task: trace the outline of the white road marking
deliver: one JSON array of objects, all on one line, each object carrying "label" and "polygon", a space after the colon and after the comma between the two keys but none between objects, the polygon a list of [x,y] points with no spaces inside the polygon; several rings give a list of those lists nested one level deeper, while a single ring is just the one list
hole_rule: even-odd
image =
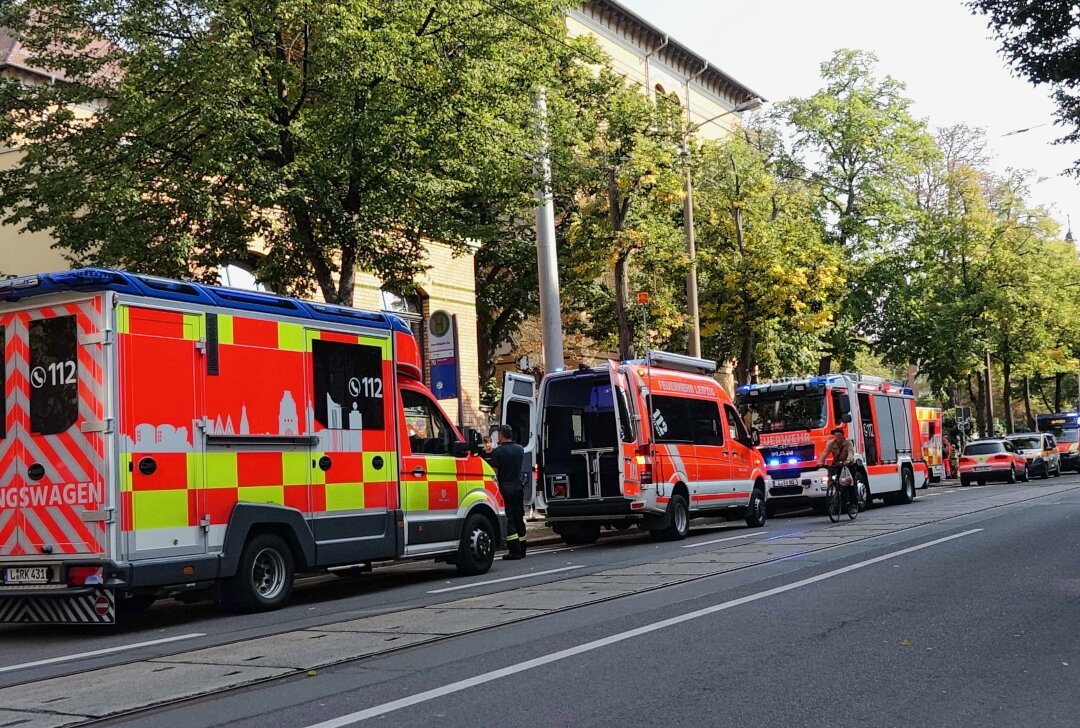
[{"label": "white road marking", "polygon": [[59,663],[110,654],[151,646],[163,644],[205,636],[204,632],[188,634],[107,648],[86,652],[56,657],[14,665],[0,666],[0,673],[14,671],[27,668]]},{"label": "white road marking", "polygon": [[306,728],[343,728],[368,719],[384,715],[526,671],[699,618],[790,591],[921,550],[980,532],[983,529],[973,529],[920,544],[788,584],[708,607],[586,643],[449,684],[444,686],[311,725]]},{"label": "white road marking", "polygon": [[585,568],[585,565],[577,565],[548,570],[489,580],[429,591],[428,594],[438,594],[465,589],[522,579]]},{"label": "white road marking", "polygon": [[587,544],[589,545],[573,546],[568,546],[544,549],[544,548],[532,550],[528,551],[529,555],[539,555],[556,553],[573,550],[581,550],[594,547],[597,544]]},{"label": "white road marking", "polygon": [[700,542],[696,542],[689,544],[683,545],[682,548],[693,548],[701,546],[730,541],[762,535],[769,533],[768,531],[762,531],[760,532],[756,532],[744,534],[736,536]]}]

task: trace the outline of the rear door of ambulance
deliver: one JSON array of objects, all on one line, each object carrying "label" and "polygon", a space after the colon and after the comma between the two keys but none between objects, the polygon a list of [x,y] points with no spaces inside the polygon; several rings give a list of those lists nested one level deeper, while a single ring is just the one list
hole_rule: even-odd
[{"label": "rear door of ambulance", "polygon": [[536,437],[537,407],[535,379],[531,376],[507,371],[504,375],[500,424],[508,424],[513,428],[515,441],[524,447],[525,453],[522,463],[522,473],[521,480],[524,492],[524,503],[531,506],[536,500],[538,495],[534,486],[533,467],[536,460]]},{"label": "rear door of ambulance", "polygon": [[60,582],[63,562],[106,557],[108,540],[108,513],[117,506],[106,487],[107,378],[105,368],[103,294],[79,299],[59,299],[46,305],[30,305],[0,313],[0,335],[3,354],[0,365],[4,383],[3,402],[5,413],[0,438],[0,576],[7,586]]}]

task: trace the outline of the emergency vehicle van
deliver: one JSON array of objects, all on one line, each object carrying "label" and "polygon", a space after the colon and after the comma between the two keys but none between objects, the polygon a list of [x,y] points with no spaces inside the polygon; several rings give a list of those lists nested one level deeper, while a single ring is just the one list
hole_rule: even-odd
[{"label": "emergency vehicle van", "polygon": [[916,407],[916,415],[919,423],[923,446],[922,450],[923,458],[926,463],[929,474],[927,484],[939,482],[944,479],[945,473],[943,451],[943,414],[941,408],[929,407]]},{"label": "emergency vehicle van", "polygon": [[662,352],[650,352],[645,359],[549,374],[542,379],[538,405],[538,509],[567,544],[593,543],[605,523],[620,528],[636,524],[656,538],[674,540],[686,537],[692,517],[743,518],[753,528],[765,522],[766,477],[764,464],[728,395],[709,374],[716,370],[715,362]]},{"label": "emergency vehicle van", "polygon": [[423,384],[418,346],[405,323],[392,315],[97,268],[0,280],[0,370],[4,383],[0,437],[0,622],[112,622],[120,609],[143,607],[158,597],[216,598],[230,608],[253,612],[278,608],[288,599],[295,573],[402,558],[431,558],[452,562],[465,575],[486,572],[505,533],[505,515],[491,469],[461,437]]},{"label": "emergency vehicle van", "polygon": [[860,505],[864,507],[877,497],[890,502],[910,503],[915,497],[916,482],[923,484],[929,476],[922,452],[922,438],[912,390],[901,383],[859,374],[833,374],[741,386],[737,392],[737,401],[751,428],[758,434],[759,444],[771,482],[768,494],[770,509],[782,504],[809,504],[823,510],[828,481],[827,470],[817,464],[835,427],[840,426],[854,446],[855,474]]}]

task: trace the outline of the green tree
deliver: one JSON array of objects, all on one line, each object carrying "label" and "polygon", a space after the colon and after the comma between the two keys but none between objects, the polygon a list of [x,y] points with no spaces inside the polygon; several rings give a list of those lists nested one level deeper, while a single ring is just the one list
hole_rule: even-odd
[{"label": "green tree", "polygon": [[[36,64],[62,74],[69,82],[29,87],[12,80],[0,81],[0,146],[18,143],[25,155],[16,167],[0,176],[0,208],[8,211],[7,220],[33,230],[49,229],[74,259],[172,275],[213,276],[217,264],[241,256],[254,241],[267,250],[256,274],[278,291],[308,292],[312,279],[327,301],[351,304],[356,268],[373,271],[390,284],[409,282],[422,266],[422,242],[428,238],[462,245],[491,222],[490,200],[524,199],[534,184],[528,152],[533,148],[532,103],[535,88],[547,79],[564,25],[562,4],[545,0],[516,0],[510,12],[484,0],[454,0],[449,3],[285,0],[254,4],[241,0],[185,0],[181,2],[46,0],[5,4],[0,23],[14,30]],[[90,121],[79,110],[93,108]]]},{"label": "green tree", "polygon": [[875,74],[876,57],[872,53],[841,49],[820,68],[825,86],[810,98],[789,100],[780,105],[780,114],[794,130],[794,150],[817,184],[824,238],[838,247],[845,256],[844,276],[849,282],[849,295],[844,296],[818,367],[822,373],[829,371],[835,358],[845,367],[853,363],[855,349],[860,345],[859,324],[873,292],[862,281],[867,264],[911,235],[916,199],[910,182],[936,150],[922,122],[910,115],[911,102],[904,94],[904,84],[890,77]]},{"label": "green tree", "polygon": [[736,361],[736,382],[750,382],[758,368],[766,375],[791,374],[808,370],[821,346],[820,334],[831,326],[834,305],[842,284],[840,250],[822,241],[822,231],[814,209],[814,189],[797,177],[783,178],[782,171],[788,164],[777,130],[759,125],[741,131],[722,143],[706,143],[694,152],[696,228],[699,242],[702,329],[706,351],[717,358]]},{"label": "green tree", "polygon": [[[988,15],[988,25],[1001,45],[1002,53],[1017,72],[1037,86],[1045,85],[1050,87],[1058,107],[1057,116],[1062,125],[1073,129],[1060,140],[1066,142],[1080,141],[1080,42],[1077,37],[1080,20],[1076,13],[1075,0],[972,0],[966,4],[974,13]],[[1073,164],[1072,173],[1080,174],[1080,159]]]},{"label": "green tree", "polygon": [[[556,185],[571,194],[573,201],[559,229],[565,243],[564,284],[568,306],[588,313],[588,332],[600,342],[616,345],[620,358],[630,357],[649,343],[656,345],[671,339],[684,325],[679,275],[685,275],[686,261],[678,217],[682,195],[682,178],[677,160],[680,123],[678,106],[661,97],[657,103],[607,68],[599,68],[570,98],[577,119],[572,137],[565,140],[562,154],[556,156]],[[649,331],[638,325],[630,293],[635,289],[650,291]]]}]

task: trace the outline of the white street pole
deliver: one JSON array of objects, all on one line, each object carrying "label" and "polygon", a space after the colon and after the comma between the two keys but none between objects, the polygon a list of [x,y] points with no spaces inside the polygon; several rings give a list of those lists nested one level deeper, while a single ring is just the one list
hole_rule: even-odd
[{"label": "white street pole", "polygon": [[535,212],[539,287],[539,298],[542,333],[544,372],[550,373],[564,368],[562,327],[552,187],[552,176],[547,134],[547,110],[545,92],[541,89],[537,97],[536,106],[538,114],[538,131],[541,143],[538,170],[540,185],[534,194],[538,204]]}]

